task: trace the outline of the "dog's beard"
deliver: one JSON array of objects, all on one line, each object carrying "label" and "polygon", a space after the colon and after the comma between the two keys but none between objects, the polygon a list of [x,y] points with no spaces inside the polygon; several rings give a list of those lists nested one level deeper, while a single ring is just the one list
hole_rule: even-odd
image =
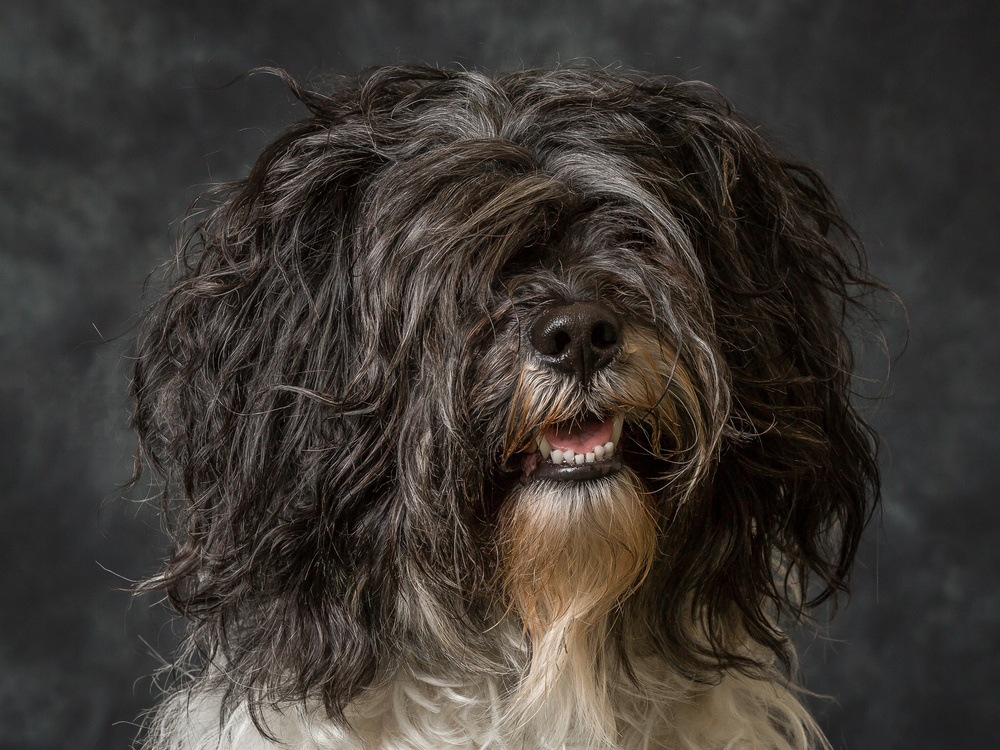
[{"label": "dog's beard", "polygon": [[[679,503],[700,480],[719,429],[700,416],[705,413],[721,414],[717,390],[700,388],[669,346],[643,329],[635,327],[628,332],[617,362],[599,372],[586,388],[544,368],[529,365],[517,371],[505,427],[506,465],[520,473],[521,483],[511,490],[502,509],[500,577],[506,604],[517,617],[530,652],[519,685],[509,706],[510,721],[530,728],[541,746],[558,746],[571,736],[587,747],[614,746],[617,732],[612,689],[622,678],[616,639],[626,627],[624,602],[637,590],[653,565],[660,536],[659,517],[665,492]],[[605,476],[577,481],[538,476],[546,460],[537,441],[555,425],[582,425],[587,418],[607,420],[614,416],[624,420],[625,431],[613,441],[621,466]]]},{"label": "dog's beard", "polygon": [[610,476],[585,482],[537,481],[514,489],[505,513],[503,583],[508,602],[519,617],[532,654],[511,707],[511,720],[523,725],[538,717],[541,732],[558,738],[581,732],[597,745],[613,741],[615,730],[609,690],[611,671],[616,668],[609,638],[620,603],[640,584],[652,565],[657,542],[657,526],[640,479],[627,467]]}]

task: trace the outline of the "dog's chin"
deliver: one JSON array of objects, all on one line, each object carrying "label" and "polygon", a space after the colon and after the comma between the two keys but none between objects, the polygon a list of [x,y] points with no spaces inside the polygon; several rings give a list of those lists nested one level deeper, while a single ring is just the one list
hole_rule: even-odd
[{"label": "dog's chin", "polygon": [[516,722],[536,714],[543,704],[563,703],[561,714],[597,735],[612,732],[605,719],[611,715],[604,674],[613,611],[641,584],[649,570],[656,550],[657,526],[642,481],[616,454],[590,463],[534,468],[530,479],[512,490],[505,512],[503,576],[505,595],[529,642],[531,657],[510,710]]}]

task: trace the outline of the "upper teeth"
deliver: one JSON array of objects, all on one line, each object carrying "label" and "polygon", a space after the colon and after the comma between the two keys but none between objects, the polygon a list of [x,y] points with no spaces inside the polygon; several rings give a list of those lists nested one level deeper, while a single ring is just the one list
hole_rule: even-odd
[{"label": "upper teeth", "polygon": [[618,416],[614,420],[611,440],[601,445],[595,445],[590,452],[578,454],[571,450],[552,449],[544,435],[538,437],[537,444],[542,457],[556,464],[578,465],[585,463],[593,463],[613,456],[617,445],[620,440],[623,424],[623,416]]},{"label": "upper teeth", "polygon": [[546,438],[542,434],[537,440],[538,447],[544,459],[549,459],[552,453],[552,449]]}]

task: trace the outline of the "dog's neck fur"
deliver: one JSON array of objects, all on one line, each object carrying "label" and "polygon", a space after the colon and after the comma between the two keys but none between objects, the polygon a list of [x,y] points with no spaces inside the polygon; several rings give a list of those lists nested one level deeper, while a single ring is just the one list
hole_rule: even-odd
[{"label": "dog's neck fur", "polygon": [[146,750],[272,750],[283,747],[305,750],[423,750],[445,748],[488,750],[649,750],[656,748],[770,750],[802,750],[828,747],[823,735],[795,695],[795,688],[776,675],[760,680],[729,672],[715,682],[696,682],[677,674],[655,657],[633,661],[634,680],[620,679],[609,683],[606,721],[614,737],[594,735],[566,704],[573,696],[557,679],[534,715],[515,719],[509,708],[517,680],[511,676],[465,673],[457,669],[404,664],[379,688],[373,688],[346,709],[347,724],[332,722],[319,705],[299,704],[265,708],[260,712],[265,735],[255,723],[246,702],[223,714],[221,694],[206,681],[196,681],[164,703],[158,711],[147,739]]},{"label": "dog's neck fur", "polygon": [[[412,750],[463,748],[471,750],[647,750],[653,748],[775,750],[812,750],[826,746],[821,733],[794,694],[794,689],[774,671],[756,679],[731,672],[697,681],[681,675],[644,638],[645,629],[629,608],[653,558],[657,535],[637,477],[626,470],[598,484],[520,488],[512,493],[504,545],[508,557],[503,574],[509,608],[496,612],[497,624],[483,636],[481,660],[426,656],[435,650],[417,647],[344,709],[346,722],[332,722],[319,703],[274,706],[260,700],[255,724],[249,703],[224,708],[218,688],[219,672],[192,684],[161,708],[146,750],[260,750],[284,746],[298,750]],[[767,663],[761,648],[746,655],[757,663]],[[431,637],[434,623],[424,623],[425,638]],[[627,652],[628,668],[621,663],[621,651]]]}]

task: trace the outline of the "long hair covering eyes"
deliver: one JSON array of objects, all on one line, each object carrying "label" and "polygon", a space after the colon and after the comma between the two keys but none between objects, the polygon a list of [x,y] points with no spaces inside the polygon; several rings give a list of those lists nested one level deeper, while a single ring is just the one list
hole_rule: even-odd
[{"label": "long hair covering eyes", "polygon": [[[505,279],[532,271],[533,251],[559,242],[559,232],[592,209],[622,225],[599,236],[622,236],[620,265],[602,256],[624,299],[632,300],[656,335],[682,344],[709,339],[698,355],[707,390],[727,397],[728,408],[710,416],[698,487],[680,500],[669,486],[651,483],[661,536],[656,562],[635,599],[661,653],[691,672],[753,662],[747,644],[788,656],[774,618],[781,610],[797,613],[842,591],[878,487],[873,438],[849,401],[852,361],[843,326],[857,296],[869,286],[859,245],[816,172],[778,156],[711,91],[670,80],[583,70],[526,71],[492,78],[475,73],[393,66],[311,92],[283,76],[310,114],[267,147],[246,178],[215,192],[202,203],[166,294],[150,311],[139,339],[133,389],[141,458],[161,476],[173,547],[165,568],[146,588],[164,590],[171,604],[192,623],[188,645],[233,697],[261,704],[320,698],[334,717],[404,653],[445,654],[474,664],[497,608],[492,514],[505,491],[501,440],[476,416],[486,408],[509,408],[505,393],[479,394],[470,383],[477,362],[524,356],[511,332],[528,313]],[[672,245],[650,244],[637,216],[669,216]]]}]

